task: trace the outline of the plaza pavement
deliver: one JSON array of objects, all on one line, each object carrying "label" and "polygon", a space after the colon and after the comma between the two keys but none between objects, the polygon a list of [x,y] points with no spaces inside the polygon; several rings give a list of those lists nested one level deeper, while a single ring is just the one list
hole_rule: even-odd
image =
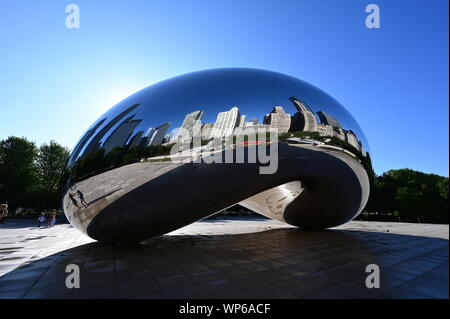
[{"label": "plaza pavement", "polygon": [[[449,292],[448,243],[449,225],[415,224],[353,221],[331,230],[319,231],[303,231],[277,221],[265,219],[228,218],[207,220],[195,223],[164,236],[145,241],[138,245],[124,246],[114,246],[99,243],[80,233],[68,224],[58,225],[49,229],[37,229],[34,221],[8,220],[5,225],[0,225],[0,298],[448,298]],[[65,270],[68,263],[81,266],[80,289],[67,289],[65,283],[67,274]],[[368,289],[365,284],[367,274],[365,270],[368,264],[377,264],[380,268],[381,279],[380,288]]]}]

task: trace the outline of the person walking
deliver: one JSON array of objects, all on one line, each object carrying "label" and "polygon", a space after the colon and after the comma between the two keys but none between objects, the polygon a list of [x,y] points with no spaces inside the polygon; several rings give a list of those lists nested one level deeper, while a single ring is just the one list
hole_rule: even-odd
[{"label": "person walking", "polygon": [[52,210],[49,216],[48,225],[49,228],[53,227],[56,222],[56,210]]},{"label": "person walking", "polygon": [[5,220],[8,215],[8,204],[6,203],[2,204],[0,204],[0,224],[3,224]]}]

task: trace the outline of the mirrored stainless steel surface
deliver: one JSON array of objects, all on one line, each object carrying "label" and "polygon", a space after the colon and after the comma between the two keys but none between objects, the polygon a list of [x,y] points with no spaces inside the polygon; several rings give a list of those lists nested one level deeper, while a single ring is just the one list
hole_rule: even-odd
[{"label": "mirrored stainless steel surface", "polygon": [[166,233],[213,214],[238,203],[265,216],[304,228],[324,228],[336,226],[349,221],[363,209],[368,199],[372,171],[369,148],[365,137],[357,122],[343,106],[323,91],[301,80],[275,72],[242,68],[228,68],[194,72],[157,83],[134,94],[114,106],[89,127],[72,151],[63,177],[63,205],[66,216],[75,227],[98,240],[109,242],[133,242]]}]

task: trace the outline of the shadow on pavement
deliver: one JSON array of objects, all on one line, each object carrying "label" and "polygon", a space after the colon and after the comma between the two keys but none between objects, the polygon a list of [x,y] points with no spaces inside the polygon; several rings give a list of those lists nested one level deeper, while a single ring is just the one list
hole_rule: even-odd
[{"label": "shadow on pavement", "polygon": [[[114,246],[96,242],[65,250],[33,262],[0,277],[0,298],[448,298],[448,240],[390,233],[343,230],[306,231],[293,228],[282,228],[247,234],[227,235],[167,235],[145,241],[138,245]],[[380,289],[367,289],[365,282],[368,275],[365,271],[368,264],[376,264],[380,267],[381,285]],[[68,274],[64,271],[69,263],[80,266],[80,289],[68,289],[65,284]]]}]

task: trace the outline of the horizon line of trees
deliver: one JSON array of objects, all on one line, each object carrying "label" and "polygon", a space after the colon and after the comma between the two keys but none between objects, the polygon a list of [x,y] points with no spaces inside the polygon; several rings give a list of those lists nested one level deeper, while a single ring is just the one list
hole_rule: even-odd
[{"label": "horizon line of trees", "polygon": [[[40,210],[61,209],[61,178],[69,157],[69,150],[65,147],[52,140],[39,146],[24,137],[11,136],[6,139],[0,141],[0,203],[8,202],[9,208],[11,213],[17,208]],[[370,198],[364,210],[380,214],[397,216],[403,219],[413,218],[448,223],[448,192],[449,177],[425,173],[406,168],[390,170],[380,175],[373,175]],[[136,154],[127,154],[126,150],[118,149],[108,157],[107,166],[115,166],[116,162],[131,161],[142,155],[154,155],[153,153],[166,153],[166,149],[153,149],[139,149]],[[88,175],[89,169],[81,159],[78,175]]]}]

